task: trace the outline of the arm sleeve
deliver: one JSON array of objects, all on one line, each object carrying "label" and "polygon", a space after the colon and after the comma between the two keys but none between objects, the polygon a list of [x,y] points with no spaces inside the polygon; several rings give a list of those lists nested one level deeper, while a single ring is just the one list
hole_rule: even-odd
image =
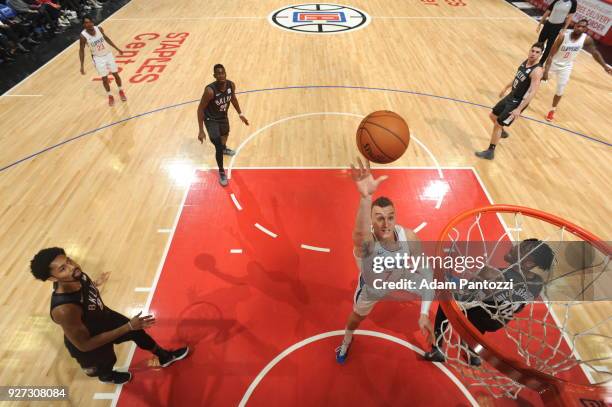
[{"label": "arm sleeve", "polygon": [[574,14],[576,12],[577,8],[577,0],[572,0],[572,5],[569,13],[572,14]]}]

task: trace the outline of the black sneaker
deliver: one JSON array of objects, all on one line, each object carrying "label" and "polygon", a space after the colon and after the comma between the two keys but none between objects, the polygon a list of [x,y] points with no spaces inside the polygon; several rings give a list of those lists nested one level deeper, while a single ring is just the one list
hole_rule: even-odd
[{"label": "black sneaker", "polygon": [[100,375],[99,380],[105,383],[119,384],[123,384],[128,382],[131,380],[132,376],[130,372],[126,372],[112,371],[110,375],[108,376],[101,376]]},{"label": "black sneaker", "polygon": [[475,155],[480,158],[491,160],[495,159],[494,158],[494,150],[486,149],[488,150],[486,150],[479,152],[475,152]]},{"label": "black sneaker", "polygon": [[444,362],[446,361],[444,354],[436,347],[432,347],[432,349],[430,352],[426,352],[423,357],[425,361],[445,363]]},{"label": "black sneaker", "polygon": [[167,352],[167,356],[159,358],[160,365],[163,367],[168,367],[173,363],[184,358],[188,355],[189,351],[189,347],[185,347]]},{"label": "black sneaker", "polygon": [[502,129],[501,135],[501,139],[502,138],[504,139],[509,137],[510,135],[509,133]]},{"label": "black sneaker", "polygon": [[226,147],[223,151],[223,155],[232,156],[233,156],[237,153],[235,151],[231,149]]}]

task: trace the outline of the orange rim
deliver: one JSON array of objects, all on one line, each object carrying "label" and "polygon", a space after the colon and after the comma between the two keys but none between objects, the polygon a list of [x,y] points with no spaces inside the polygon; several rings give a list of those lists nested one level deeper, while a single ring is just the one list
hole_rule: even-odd
[{"label": "orange rim", "polygon": [[[443,296],[450,300],[438,301],[453,328],[466,343],[473,349],[479,346],[479,356],[486,360],[494,367],[514,380],[530,388],[539,392],[549,391],[551,386],[557,389],[566,389],[570,387],[580,391],[589,392],[599,392],[606,389],[602,386],[573,383],[539,371],[525,364],[522,360],[505,354],[504,349],[492,340],[487,340],[486,335],[481,334],[470,322],[453,299],[450,290],[440,290]],[[612,249],[605,241],[588,231],[570,222],[551,214],[539,210],[513,205],[490,205],[466,211],[454,217],[449,222],[440,234],[436,251],[436,256],[443,256],[443,242],[447,240],[450,232],[455,226],[466,219],[478,214],[489,213],[519,213],[526,216],[546,221],[556,226],[560,227],[590,243],[604,253],[612,254]],[[436,279],[443,281],[445,277],[442,269],[435,269]]]}]

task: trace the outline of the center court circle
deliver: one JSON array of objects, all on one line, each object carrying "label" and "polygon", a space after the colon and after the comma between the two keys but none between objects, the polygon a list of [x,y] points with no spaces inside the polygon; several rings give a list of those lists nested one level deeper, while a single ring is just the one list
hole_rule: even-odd
[{"label": "center court circle", "polygon": [[274,11],[268,17],[269,22],[274,26],[288,31],[309,34],[333,34],[356,30],[363,28],[368,25],[371,20],[370,16],[363,11],[355,8],[342,5],[322,3],[305,4],[288,6]]}]

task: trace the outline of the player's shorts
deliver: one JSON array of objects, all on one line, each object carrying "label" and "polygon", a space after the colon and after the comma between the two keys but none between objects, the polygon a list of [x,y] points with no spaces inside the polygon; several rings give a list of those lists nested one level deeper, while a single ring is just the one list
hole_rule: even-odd
[{"label": "player's shorts", "polygon": [[[78,362],[82,369],[88,369],[103,366],[113,366],[117,359],[112,345],[130,340],[130,333],[118,338],[113,341],[91,351],[82,352],[64,336],[64,343],[70,354]],[[108,309],[108,317],[105,321],[101,322],[99,328],[101,332],[113,330],[129,322],[127,317],[113,310]]]},{"label": "player's shorts", "polygon": [[227,136],[230,130],[229,121],[227,120],[218,121],[211,119],[205,119],[204,122],[208,135],[211,141],[218,139],[222,136]]},{"label": "player's shorts", "polygon": [[371,300],[366,298],[364,291],[366,287],[365,281],[361,275],[360,275],[355,293],[353,299],[353,311],[357,314],[361,316],[367,316],[371,311],[378,301],[379,300]]},{"label": "player's shorts", "polygon": [[93,62],[98,73],[101,77],[105,77],[111,73],[118,73],[118,68],[113,55],[110,51],[107,55],[101,56],[93,56]]},{"label": "player's shorts", "polygon": [[565,88],[569,81],[573,66],[566,67],[562,67],[556,66],[553,62],[548,74],[556,76],[557,84],[556,95],[559,96],[563,95]]},{"label": "player's shorts", "polygon": [[[492,112],[497,118],[497,122],[502,126],[509,126],[512,124],[513,120],[510,114],[514,110],[520,105],[522,99],[516,99],[512,97],[512,94],[509,94],[498,102],[493,108]],[[523,110],[528,107],[526,105]]]},{"label": "player's shorts", "polygon": [[468,319],[481,333],[490,332],[494,332],[504,327],[504,324],[497,320],[492,318],[490,314],[484,308],[480,306],[476,306],[467,310],[467,315]]}]

